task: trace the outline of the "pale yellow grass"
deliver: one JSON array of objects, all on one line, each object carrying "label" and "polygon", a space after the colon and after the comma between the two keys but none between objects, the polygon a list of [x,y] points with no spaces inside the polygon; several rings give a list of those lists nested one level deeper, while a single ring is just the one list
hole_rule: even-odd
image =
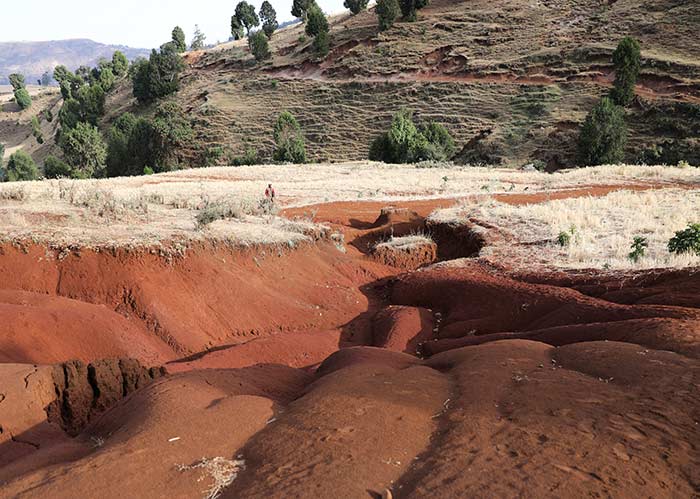
[{"label": "pale yellow grass", "polygon": [[374,247],[378,249],[385,248],[389,248],[397,250],[403,250],[415,248],[422,246],[431,244],[434,242],[432,238],[429,234],[411,234],[404,236],[396,237],[392,236],[387,240],[379,243]]},{"label": "pale yellow grass", "polygon": [[[465,202],[453,208],[437,211],[431,215],[432,220],[458,224],[470,220],[495,225],[512,236],[514,240],[485,249],[483,256],[508,261],[529,268],[539,265],[550,265],[567,268],[625,269],[700,266],[700,256],[669,254],[667,247],[668,241],[677,231],[685,228],[689,222],[700,222],[700,190],[663,189],[638,192],[632,191],[617,191],[602,197],[586,197],[557,200],[536,204],[510,205],[490,200],[483,202]],[[644,256],[635,263],[628,256],[635,236],[645,237],[649,245]],[[563,232],[570,234],[572,240],[568,246],[562,247],[557,242],[557,236]]]},{"label": "pale yellow grass", "polygon": [[[244,245],[265,244],[294,244],[309,239],[309,233],[319,229],[308,225],[292,224],[276,216],[260,216],[258,206],[267,183],[273,183],[277,191],[279,207],[295,207],[335,201],[370,201],[390,202],[411,199],[440,198],[462,198],[476,194],[501,193],[534,193],[578,188],[591,185],[664,184],[700,185],[700,170],[664,167],[612,166],[585,169],[553,174],[502,169],[459,167],[445,165],[435,168],[419,168],[409,165],[387,165],[365,161],[339,164],[291,165],[268,165],[195,169],[150,176],[96,180],[53,180],[0,185],[0,233],[4,240],[31,240],[63,245],[114,246],[148,246],[172,241],[218,239]],[[234,205],[237,218],[214,222],[199,229],[195,220],[200,210],[216,204]]]}]

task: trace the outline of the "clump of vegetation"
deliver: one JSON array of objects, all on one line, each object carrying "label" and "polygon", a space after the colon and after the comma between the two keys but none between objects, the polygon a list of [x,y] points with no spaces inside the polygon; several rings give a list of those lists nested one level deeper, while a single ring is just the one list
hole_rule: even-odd
[{"label": "clump of vegetation", "polygon": [[616,106],[610,98],[604,97],[600,101],[587,116],[580,130],[579,143],[579,159],[583,165],[592,166],[606,164],[614,164],[622,161],[627,138],[627,130],[622,107]]},{"label": "clump of vegetation", "polygon": [[153,50],[148,60],[141,59],[134,62],[132,79],[134,95],[141,104],[147,104],[178,91],[180,84],[179,76],[185,66],[174,43],[169,43],[162,46],[159,52]]},{"label": "clump of vegetation", "polygon": [[676,232],[674,236],[668,241],[668,249],[670,253],[681,254],[693,253],[696,255],[700,256],[700,223],[690,223],[687,228]]},{"label": "clump of vegetation", "polygon": [[370,146],[369,159],[389,163],[411,163],[428,160],[437,161],[444,161],[450,159],[455,154],[455,145],[451,136],[445,127],[437,123],[431,122],[417,127],[413,121],[413,113],[408,110],[401,110],[393,118],[389,131],[376,138]]},{"label": "clump of vegetation", "polygon": [[428,5],[429,0],[400,0],[400,6],[404,21],[417,21],[417,10],[421,9]]},{"label": "clump of vegetation", "polygon": [[59,144],[64,154],[65,159],[75,172],[77,172],[83,177],[91,177],[94,175],[101,175],[105,167],[105,163],[107,155],[107,148],[98,129],[93,125],[83,122],[79,122],[73,129],[61,134]]},{"label": "clump of vegetation", "polygon": [[295,17],[306,21],[307,17],[307,12],[309,8],[315,4],[315,0],[293,0],[291,14]]},{"label": "clump of vegetation", "polygon": [[18,181],[22,181],[35,180],[39,178],[38,170],[36,165],[30,155],[25,152],[20,150],[12,154],[9,158],[4,174],[4,179],[11,182]]},{"label": "clump of vegetation", "polygon": [[17,73],[9,74],[9,79],[10,83],[13,88],[15,100],[21,110],[25,110],[31,106],[31,98],[26,88],[25,83],[25,79],[23,75]]},{"label": "clump of vegetation", "polygon": [[267,0],[265,0],[261,5],[259,13],[259,17],[262,25],[262,29],[266,36],[270,39],[275,31],[278,29],[279,25],[276,18],[276,12],[271,3]]},{"label": "clump of vegetation", "polygon": [[274,161],[297,163],[306,163],[307,159],[304,138],[302,134],[300,126],[295,117],[287,111],[283,111],[280,115],[274,127],[273,136],[276,146],[273,156]]},{"label": "clump of vegetation", "polygon": [[32,132],[33,135],[39,144],[43,144],[44,142],[43,134],[41,130],[39,120],[37,116],[33,116],[31,120]]},{"label": "clump of vegetation", "polygon": [[269,49],[268,38],[263,31],[258,31],[248,38],[251,51],[256,61],[260,62],[267,59],[271,58],[271,53]]},{"label": "clump of vegetation", "polygon": [[185,34],[182,28],[176,25],[172,32],[172,41],[175,45],[175,47],[178,53],[186,52],[187,46]]},{"label": "clump of vegetation", "polygon": [[566,247],[570,246],[576,235],[576,228],[573,224],[568,231],[563,231],[559,233],[556,239],[557,243],[562,247]]},{"label": "clump of vegetation", "polygon": [[44,161],[44,178],[74,178],[78,177],[69,164],[54,156],[50,155]]},{"label": "clump of vegetation", "polygon": [[400,8],[398,0],[377,0],[375,11],[378,18],[379,31],[386,31],[393,25],[400,13]]},{"label": "clump of vegetation", "polygon": [[628,258],[636,264],[645,254],[646,250],[648,246],[648,242],[647,238],[640,236],[636,236],[633,240],[630,253],[628,254]]},{"label": "clump of vegetation", "polygon": [[180,106],[173,102],[167,102],[160,105],[157,109],[153,119],[137,118],[130,113],[125,113],[116,120],[109,131],[106,176],[130,176],[143,174],[144,168],[148,166],[159,172],[168,170],[170,165],[178,162],[177,153],[178,149],[192,139],[193,133],[190,123]]},{"label": "clump of vegetation", "polygon": [[329,31],[329,25],[326,17],[318,5],[314,4],[309,6],[306,14],[307,16],[305,31],[308,36],[314,37],[313,46],[315,54],[319,57],[324,57],[328,54],[330,42],[328,33]]},{"label": "clump of vegetation", "polygon": [[247,149],[243,156],[238,156],[233,158],[231,162],[232,166],[236,166],[255,165],[260,163],[260,159],[258,153],[255,149]]},{"label": "clump of vegetation", "polygon": [[611,96],[615,103],[621,106],[625,106],[629,105],[634,97],[634,89],[639,73],[641,65],[641,56],[639,43],[633,38],[626,37],[620,41],[613,55],[613,62],[615,69],[615,77],[613,90],[611,92]]},{"label": "clump of vegetation", "polygon": [[353,14],[357,14],[361,12],[366,9],[369,2],[369,0],[344,0],[344,7],[350,10]]}]

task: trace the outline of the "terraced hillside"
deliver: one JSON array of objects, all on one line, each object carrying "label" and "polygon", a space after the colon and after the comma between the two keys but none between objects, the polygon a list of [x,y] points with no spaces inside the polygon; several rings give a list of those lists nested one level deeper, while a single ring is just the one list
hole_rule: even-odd
[{"label": "terraced hillside", "polygon": [[188,54],[190,66],[179,98],[194,115],[201,147],[224,145],[237,155],[252,147],[264,154],[271,152],[271,126],[278,112],[287,108],[298,117],[304,129],[313,159],[342,160],[366,158],[370,140],[389,123],[392,114],[401,107],[415,108],[419,119],[434,119],[446,124],[461,146],[471,142],[463,156],[469,161],[518,163],[539,158],[554,167],[571,164],[579,122],[613,81],[611,54],[619,40],[628,34],[641,40],[643,65],[635,102],[628,112],[631,134],[628,153],[632,161],[642,148],[675,138],[690,163],[700,161],[696,138],[700,133],[700,49],[691,42],[697,33],[700,5],[694,2],[634,0],[610,2],[569,0],[565,1],[476,0],[467,2],[436,0],[420,12],[417,23],[399,22],[387,31],[379,34],[373,9],[354,16],[345,13],[332,19],[331,51],[327,59],[316,61],[302,26],[291,26],[275,34],[272,41],[273,60],[257,66],[243,41],[233,42],[209,51]]}]

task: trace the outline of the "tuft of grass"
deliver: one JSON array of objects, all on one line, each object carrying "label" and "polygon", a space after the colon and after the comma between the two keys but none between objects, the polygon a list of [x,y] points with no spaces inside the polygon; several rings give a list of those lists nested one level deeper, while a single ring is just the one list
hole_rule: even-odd
[{"label": "tuft of grass", "polygon": [[212,482],[209,488],[203,491],[204,499],[217,499],[227,487],[231,485],[237,477],[239,472],[245,468],[245,461],[241,459],[232,460],[219,456],[218,457],[208,458],[204,457],[198,461],[190,465],[177,465],[177,469],[182,472],[188,470],[203,469],[205,474],[200,477],[198,481],[202,481],[207,478],[210,478]]}]

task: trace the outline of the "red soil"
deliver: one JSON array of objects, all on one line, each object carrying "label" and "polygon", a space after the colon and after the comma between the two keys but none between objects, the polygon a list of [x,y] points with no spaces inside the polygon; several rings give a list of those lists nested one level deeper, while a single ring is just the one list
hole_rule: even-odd
[{"label": "red soil", "polygon": [[[283,253],[260,248],[243,252],[217,246],[192,248],[186,256],[169,261],[146,251],[106,253],[83,250],[60,260],[46,257],[46,249],[5,247],[0,258],[0,344],[6,360],[129,355],[167,360],[170,375],[134,392],[117,396],[108,361],[90,376],[108,383],[91,391],[84,385],[65,405],[79,417],[78,437],[70,438],[44,411],[58,397],[52,368],[0,363],[0,497],[204,497],[214,484],[213,476],[197,464],[216,457],[244,460],[222,497],[311,497],[333,495],[370,498],[391,490],[394,497],[608,496],[691,497],[700,493],[700,390],[700,272],[660,271],[632,274],[529,274],[494,268],[474,259],[459,259],[404,273],[373,261],[367,248],[385,235],[424,227],[428,212],[453,200],[405,202],[379,216],[381,203],[340,203],[319,206],[317,217],[345,234],[347,254],[326,242]],[[467,234],[433,227],[439,247],[450,247],[447,258],[469,254],[494,241],[472,241]],[[544,194],[505,198],[511,202],[537,202]],[[51,341],[59,333],[66,341]]]}]

